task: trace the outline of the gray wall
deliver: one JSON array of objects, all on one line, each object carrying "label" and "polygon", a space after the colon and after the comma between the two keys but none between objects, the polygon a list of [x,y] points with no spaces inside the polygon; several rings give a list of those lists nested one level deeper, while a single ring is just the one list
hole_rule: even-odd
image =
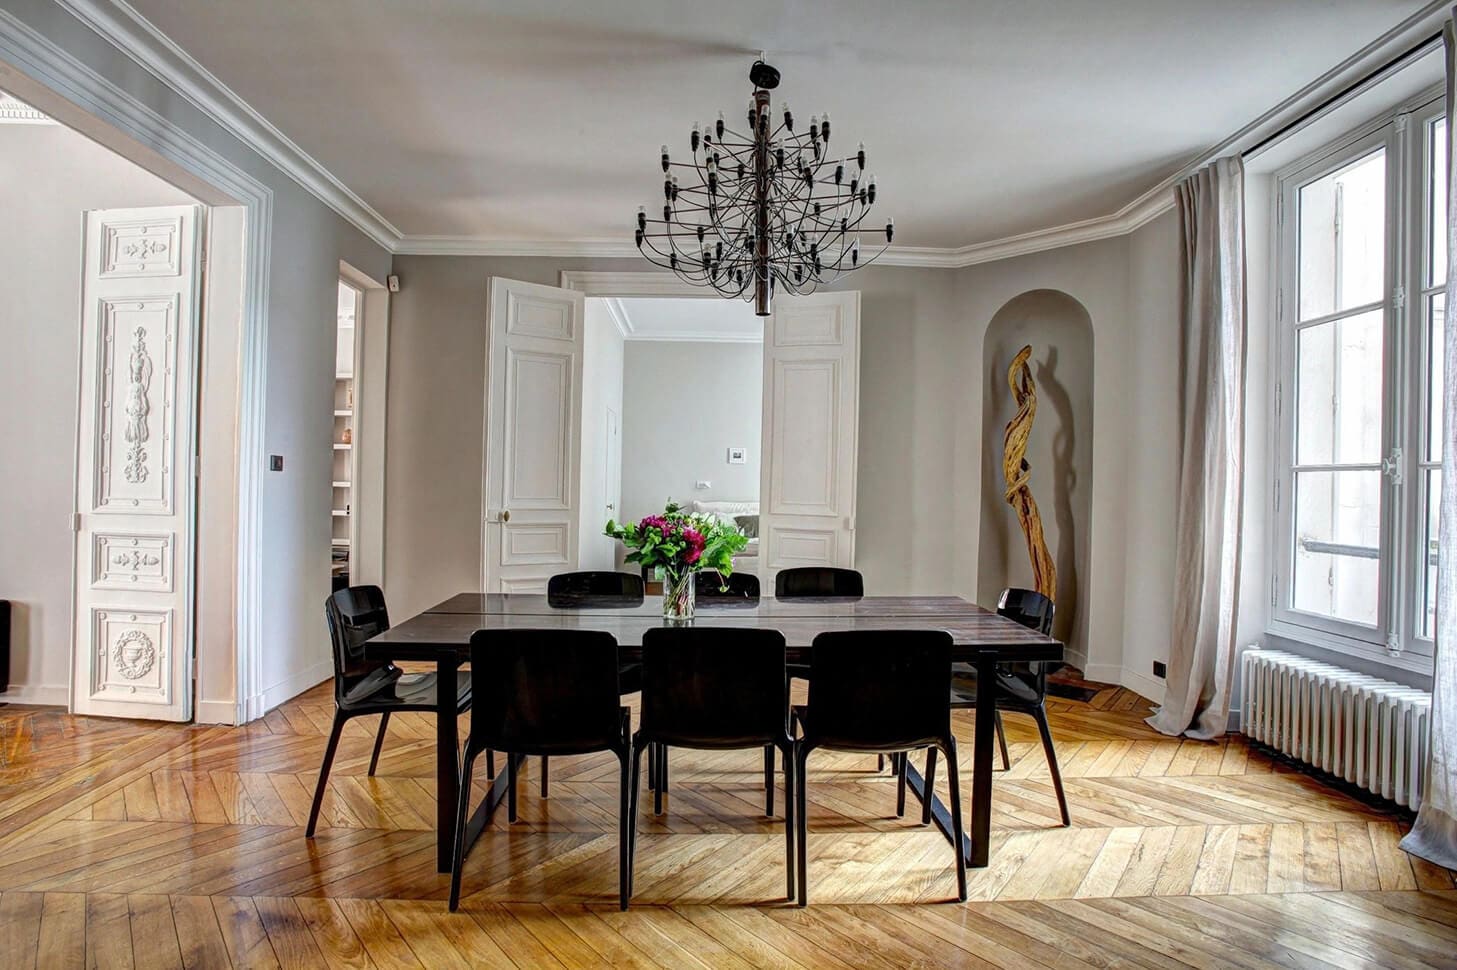
[{"label": "gray wall", "polygon": [[1060,291],[1037,290],[1016,297],[997,312],[986,332],[983,363],[987,370],[982,413],[984,442],[989,445],[982,466],[982,492],[978,582],[979,603],[995,603],[1002,589],[1011,586],[1032,587],[1032,571],[1021,526],[1013,507],[1006,502],[1002,461],[1004,428],[1018,410],[1007,382],[1007,367],[1024,345],[1032,346],[1031,369],[1036,388],[1037,409],[1024,458],[1030,466],[1030,488],[1038,506],[1045,538],[1057,570],[1055,635],[1080,656],[1086,656],[1086,617],[1079,606],[1087,569],[1093,451],[1093,332],[1087,310],[1076,300]]},{"label": "gray wall", "polygon": [[[478,588],[480,569],[481,468],[487,279],[493,275],[558,286],[560,270],[642,270],[639,260],[397,256],[394,265],[403,285],[393,302],[389,384],[386,575],[392,611],[408,616],[454,591]],[[882,593],[954,591],[953,552],[961,540],[948,529],[956,416],[948,406],[961,365],[953,356],[963,318],[956,305],[957,274],[949,271],[870,267],[846,281],[862,291],[861,403],[858,478],[857,562],[871,590]]]},{"label": "gray wall", "polygon": [[[622,454],[622,517],[632,521],[661,510],[668,497],[685,505],[694,500],[753,501],[759,500],[763,353],[762,343],[732,343],[629,341],[625,347]],[[747,447],[747,461],[742,464],[728,464],[727,449],[731,446]],[[697,480],[712,482],[708,490],[694,489]]]},{"label": "gray wall", "polygon": [[0,477],[0,549],[12,551],[0,558],[0,598],[13,600],[11,683],[29,696],[64,701],[69,669],[73,535],[67,523],[73,509],[75,444],[77,431],[83,213],[89,209],[189,204],[195,199],[63,125],[0,125],[0,208],[5,228],[0,234],[0,264],[11,269],[0,310],[0,426],[0,446],[5,472]]},{"label": "gray wall", "polygon": [[[261,495],[263,639],[262,698],[271,706],[331,675],[327,634],[322,617],[322,604],[329,591],[330,490],[332,383],[339,262],[343,259],[378,280],[389,273],[390,254],[147,70],[51,0],[6,0],[7,11],[83,64],[269,187],[273,193],[273,234],[269,277],[264,452],[285,455],[285,472],[265,474]],[[219,637],[219,630],[205,630],[199,636]],[[210,441],[204,445],[228,447],[226,442]]]}]

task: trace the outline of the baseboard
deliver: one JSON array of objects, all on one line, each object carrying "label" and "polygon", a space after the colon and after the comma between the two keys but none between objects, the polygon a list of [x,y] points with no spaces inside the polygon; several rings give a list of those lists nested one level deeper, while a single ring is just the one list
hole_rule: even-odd
[{"label": "baseboard", "polygon": [[276,707],[318,684],[333,677],[333,668],[332,661],[325,661],[314,665],[287,678],[249,699],[247,710],[250,720],[262,716]]},{"label": "baseboard", "polygon": [[43,706],[67,707],[69,703],[69,689],[63,685],[34,685],[12,684],[8,690],[0,694],[0,704],[7,703]]},{"label": "baseboard", "polygon": [[1087,655],[1085,651],[1065,647],[1063,661],[1064,663],[1083,672],[1083,675],[1086,679]]},{"label": "baseboard", "polygon": [[1120,685],[1147,698],[1157,705],[1162,703],[1165,693],[1166,686],[1163,680],[1127,669],[1123,669],[1117,680]]},{"label": "baseboard", "polygon": [[238,722],[238,709],[236,703],[232,701],[205,701],[197,700],[194,720],[198,724],[207,724],[233,725]]},{"label": "baseboard", "polygon": [[1090,682],[1112,684],[1119,684],[1122,672],[1122,666],[1107,664],[1088,664],[1082,668],[1084,679]]}]

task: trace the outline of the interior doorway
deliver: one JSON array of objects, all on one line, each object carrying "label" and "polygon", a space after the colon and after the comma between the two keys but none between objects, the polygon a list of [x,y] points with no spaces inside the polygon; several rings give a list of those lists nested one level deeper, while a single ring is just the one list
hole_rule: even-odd
[{"label": "interior doorway", "polygon": [[351,556],[355,538],[353,524],[356,473],[355,404],[358,342],[356,338],[358,317],[363,294],[341,278],[338,288],[336,320],[336,346],[333,394],[333,413],[331,495],[331,589],[336,590],[351,586]]},{"label": "interior doorway", "polygon": [[27,551],[0,561],[0,590],[12,603],[12,665],[3,699],[69,705],[75,712],[171,720],[191,719],[194,700],[199,392],[204,310],[207,304],[203,271],[209,212],[198,198],[10,95],[0,94],[0,211],[8,230],[0,239],[7,265],[27,268],[10,279],[0,314],[0,337],[13,352],[0,357],[0,449],[27,460],[10,462],[0,484],[0,547]]},{"label": "interior doorway", "polygon": [[[779,300],[774,314],[762,321],[749,312],[736,335],[703,323],[714,313],[745,309],[654,273],[563,273],[563,288],[500,278],[489,279],[482,493],[481,590],[489,592],[542,592],[552,574],[583,568],[616,568],[622,563],[616,544],[601,535],[606,519],[628,520],[660,510],[669,498],[758,533],[754,549],[740,561],[771,590],[778,570],[808,565],[854,566],[855,500],[859,398],[859,292],[849,291]],[[708,346],[675,362],[656,360],[636,377],[628,373],[630,333],[646,346],[691,342],[670,339],[650,323],[637,332],[626,300],[642,298],[644,322],[655,308],[691,321],[676,337],[695,334]],[[668,491],[645,499],[632,498],[634,475],[678,452],[703,447],[712,452],[665,478],[650,479],[642,492]],[[714,419],[750,414],[757,394],[759,425],[728,429],[731,441],[709,426]],[[736,479],[720,472],[749,462],[759,453],[758,474]],[[733,367],[726,347],[747,345],[749,362]],[[739,495],[705,497],[716,481],[731,483]],[[633,450],[634,422],[645,428],[643,454]],[[730,386],[749,397],[725,406]],[[638,389],[650,400],[641,409],[630,406]],[[666,387],[670,375],[684,377],[682,388]],[[614,426],[620,451],[613,456]],[[647,415],[633,422],[633,409]]]}]

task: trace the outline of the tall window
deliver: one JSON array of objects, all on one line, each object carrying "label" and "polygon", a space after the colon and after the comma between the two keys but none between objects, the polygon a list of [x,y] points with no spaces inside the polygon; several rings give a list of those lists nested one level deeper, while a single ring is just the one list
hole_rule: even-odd
[{"label": "tall window", "polygon": [[1431,101],[1350,136],[1281,174],[1279,182],[1276,399],[1278,475],[1274,487],[1277,564],[1272,592],[1273,628],[1281,633],[1420,670],[1431,662],[1434,612],[1437,480],[1440,473],[1441,342],[1446,259],[1445,125],[1440,101]]}]

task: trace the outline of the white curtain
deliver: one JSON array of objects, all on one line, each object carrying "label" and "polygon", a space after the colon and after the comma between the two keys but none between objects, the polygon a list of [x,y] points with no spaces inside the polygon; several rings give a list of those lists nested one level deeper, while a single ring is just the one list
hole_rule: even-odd
[{"label": "white curtain", "polygon": [[1180,273],[1181,399],[1182,436],[1176,535],[1174,602],[1165,702],[1147,722],[1164,734],[1206,739],[1225,734],[1234,668],[1241,531],[1246,322],[1243,167],[1239,157],[1221,158],[1176,186],[1182,244]]},{"label": "white curtain", "polygon": [[[1457,201],[1448,188],[1448,253],[1444,345],[1432,351],[1443,354],[1445,382],[1442,413],[1442,459],[1437,580],[1436,650],[1431,735],[1424,796],[1414,828],[1400,844],[1406,851],[1451,869],[1457,869],[1457,648],[1457,546]],[[1457,92],[1457,34],[1451,19],[1445,24],[1448,186],[1457,184],[1453,169],[1457,162],[1457,128],[1454,124],[1454,96]]]}]

